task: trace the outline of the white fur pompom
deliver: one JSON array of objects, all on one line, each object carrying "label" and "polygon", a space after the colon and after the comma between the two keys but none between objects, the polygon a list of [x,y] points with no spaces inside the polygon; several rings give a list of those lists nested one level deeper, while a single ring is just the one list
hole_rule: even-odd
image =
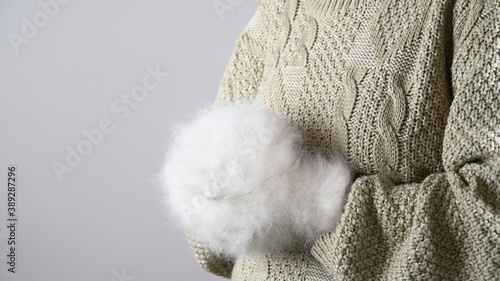
[{"label": "white fur pompom", "polygon": [[334,228],[341,214],[343,198],[350,181],[350,170],[341,160],[326,160],[318,156],[305,156],[299,151],[300,141],[299,133],[284,120],[265,107],[256,103],[242,103],[234,105],[219,107],[201,114],[191,123],[181,127],[167,155],[164,178],[168,204],[171,212],[184,228],[219,254],[233,257],[255,253],[283,250],[300,244],[312,243],[318,235]]}]

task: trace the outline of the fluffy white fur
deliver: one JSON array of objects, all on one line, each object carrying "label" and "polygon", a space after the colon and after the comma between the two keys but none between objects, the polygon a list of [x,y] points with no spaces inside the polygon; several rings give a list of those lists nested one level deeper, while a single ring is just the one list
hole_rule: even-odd
[{"label": "fluffy white fur", "polygon": [[167,155],[164,177],[167,202],[172,214],[183,227],[219,254],[233,257],[261,252],[285,250],[292,247],[311,244],[320,234],[334,229],[341,215],[345,195],[351,180],[351,174],[347,164],[337,159],[327,160],[318,155],[306,155],[300,151],[300,135],[288,122],[257,103],[243,103],[205,111],[191,123],[180,126],[174,141]]}]

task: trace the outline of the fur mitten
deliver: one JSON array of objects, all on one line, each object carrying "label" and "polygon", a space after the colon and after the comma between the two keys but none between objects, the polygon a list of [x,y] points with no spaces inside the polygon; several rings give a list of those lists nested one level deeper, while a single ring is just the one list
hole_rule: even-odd
[{"label": "fur mitten", "polygon": [[301,136],[288,122],[257,103],[242,103],[237,105],[225,106],[203,112],[192,123],[180,126],[173,144],[167,155],[164,181],[167,194],[167,203],[172,214],[184,228],[219,254],[233,257],[255,253],[277,251],[303,245],[310,245],[320,234],[334,229],[341,215],[344,198],[351,179],[351,174],[347,165],[339,159],[325,159],[318,155],[307,155],[300,151]]}]

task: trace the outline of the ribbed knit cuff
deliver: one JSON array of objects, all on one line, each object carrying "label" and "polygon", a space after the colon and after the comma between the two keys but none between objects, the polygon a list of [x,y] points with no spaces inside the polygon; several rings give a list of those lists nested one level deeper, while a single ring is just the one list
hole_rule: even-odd
[{"label": "ribbed knit cuff", "polygon": [[189,244],[200,266],[205,270],[216,275],[226,278],[230,279],[234,263],[233,261],[225,260],[219,257],[206,246],[206,245],[199,242],[188,232],[186,232]]},{"label": "ribbed knit cuff", "polygon": [[322,235],[316,240],[311,250],[312,256],[318,260],[324,267],[329,273],[335,275],[335,269],[333,265],[336,263],[335,259],[333,238],[334,232],[330,232]]}]

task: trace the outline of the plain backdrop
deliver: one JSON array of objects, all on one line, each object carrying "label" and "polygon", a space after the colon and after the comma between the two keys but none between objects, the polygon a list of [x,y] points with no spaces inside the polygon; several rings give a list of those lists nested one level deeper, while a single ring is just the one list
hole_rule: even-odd
[{"label": "plain backdrop", "polygon": [[[0,0],[0,262],[0,280],[45,281],[89,281],[224,280],[201,270],[190,250],[183,232],[169,224],[163,212],[156,184],[152,180],[161,167],[172,124],[198,108],[209,106],[215,98],[220,81],[234,47],[235,40],[256,10],[259,0],[144,0],[140,1],[94,0],[66,0],[14,1]],[[16,274],[8,272],[7,256],[10,252],[7,205],[7,167],[16,165]]]}]

